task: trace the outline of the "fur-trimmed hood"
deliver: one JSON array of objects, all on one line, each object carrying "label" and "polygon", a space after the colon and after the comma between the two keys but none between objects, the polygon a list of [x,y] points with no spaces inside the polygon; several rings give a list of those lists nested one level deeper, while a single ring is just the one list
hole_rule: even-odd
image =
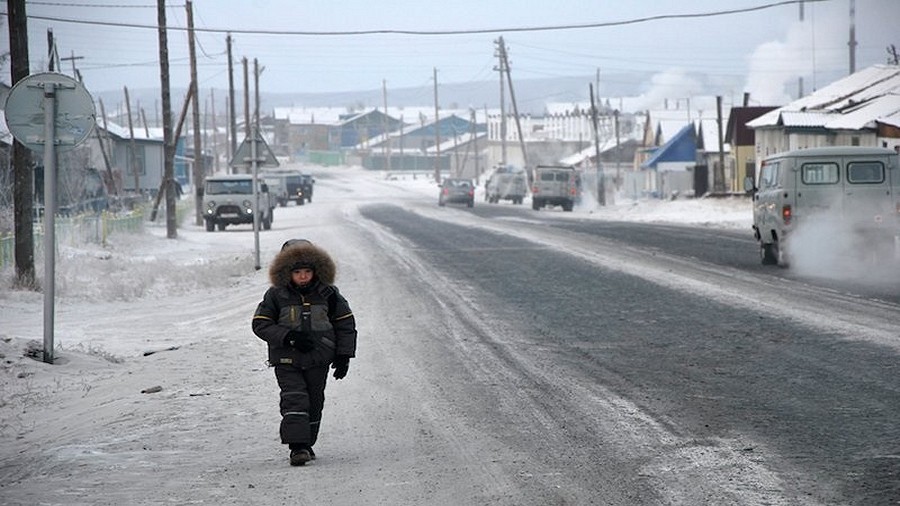
[{"label": "fur-trimmed hood", "polygon": [[276,255],[269,267],[269,279],[273,286],[291,286],[291,273],[295,264],[307,264],[313,267],[316,279],[325,284],[330,285],[334,284],[336,273],[336,266],[330,255],[323,249],[310,243],[299,243],[285,248]]}]

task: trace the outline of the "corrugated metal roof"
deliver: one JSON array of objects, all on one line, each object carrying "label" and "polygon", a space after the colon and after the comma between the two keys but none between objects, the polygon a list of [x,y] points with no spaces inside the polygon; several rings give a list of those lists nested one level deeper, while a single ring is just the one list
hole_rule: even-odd
[{"label": "corrugated metal roof", "polygon": [[[891,109],[893,102],[880,100],[885,96],[900,94],[900,65],[874,65],[832,83],[810,94],[747,123],[749,128],[772,127],[781,125],[789,126],[859,129],[883,115],[889,116],[894,113]],[[853,116],[851,121],[838,120],[844,116]],[[872,108],[864,112],[861,110],[871,105]],[[840,127],[832,127],[828,124],[841,125]]]},{"label": "corrugated metal roof", "polygon": [[843,114],[837,115],[833,115],[826,124],[826,128],[833,129],[838,129],[857,130],[865,128],[874,128],[876,119],[885,117],[889,117],[900,112],[900,93],[891,93],[873,99],[854,109]]},{"label": "corrugated metal roof", "polygon": [[663,162],[686,162],[695,160],[696,154],[696,134],[693,124],[689,124],[684,126],[672,139],[655,151],[653,155],[640,166],[643,168],[656,168],[656,165]]}]

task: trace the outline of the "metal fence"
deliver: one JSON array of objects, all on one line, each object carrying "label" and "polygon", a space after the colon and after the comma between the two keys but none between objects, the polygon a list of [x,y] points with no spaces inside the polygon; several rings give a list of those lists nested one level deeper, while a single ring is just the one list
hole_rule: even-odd
[{"label": "metal fence", "polygon": [[[57,217],[56,222],[56,245],[100,244],[105,245],[108,238],[114,234],[134,234],[143,233],[146,219],[145,212],[141,207],[126,213],[110,213],[106,212],[70,217]],[[0,236],[0,270],[14,264],[15,240],[14,234]],[[34,230],[35,257],[43,254],[44,224],[36,224]],[[176,219],[179,224],[192,206],[179,202],[176,211]]]}]

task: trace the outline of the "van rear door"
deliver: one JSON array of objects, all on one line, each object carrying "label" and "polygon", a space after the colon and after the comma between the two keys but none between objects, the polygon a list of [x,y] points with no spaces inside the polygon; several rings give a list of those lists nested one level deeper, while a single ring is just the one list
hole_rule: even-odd
[{"label": "van rear door", "polygon": [[888,159],[882,156],[865,156],[843,157],[845,176],[843,180],[844,202],[844,218],[864,229],[886,227],[885,220],[891,220],[895,212],[895,206]]},{"label": "van rear door", "polygon": [[831,156],[818,156],[816,157],[799,157],[794,176],[796,180],[795,192],[796,204],[793,210],[798,220],[824,214],[840,216],[842,212],[844,178],[842,174],[842,159]]}]

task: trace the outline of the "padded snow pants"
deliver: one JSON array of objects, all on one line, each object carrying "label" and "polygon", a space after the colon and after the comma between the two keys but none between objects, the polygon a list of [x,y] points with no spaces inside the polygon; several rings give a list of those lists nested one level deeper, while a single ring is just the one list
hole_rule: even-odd
[{"label": "padded snow pants", "polygon": [[328,365],[303,369],[290,365],[275,365],[275,374],[280,390],[280,410],[282,417],[280,428],[280,436],[283,444],[303,444],[311,447],[316,443],[325,399],[324,395],[328,373]]}]

